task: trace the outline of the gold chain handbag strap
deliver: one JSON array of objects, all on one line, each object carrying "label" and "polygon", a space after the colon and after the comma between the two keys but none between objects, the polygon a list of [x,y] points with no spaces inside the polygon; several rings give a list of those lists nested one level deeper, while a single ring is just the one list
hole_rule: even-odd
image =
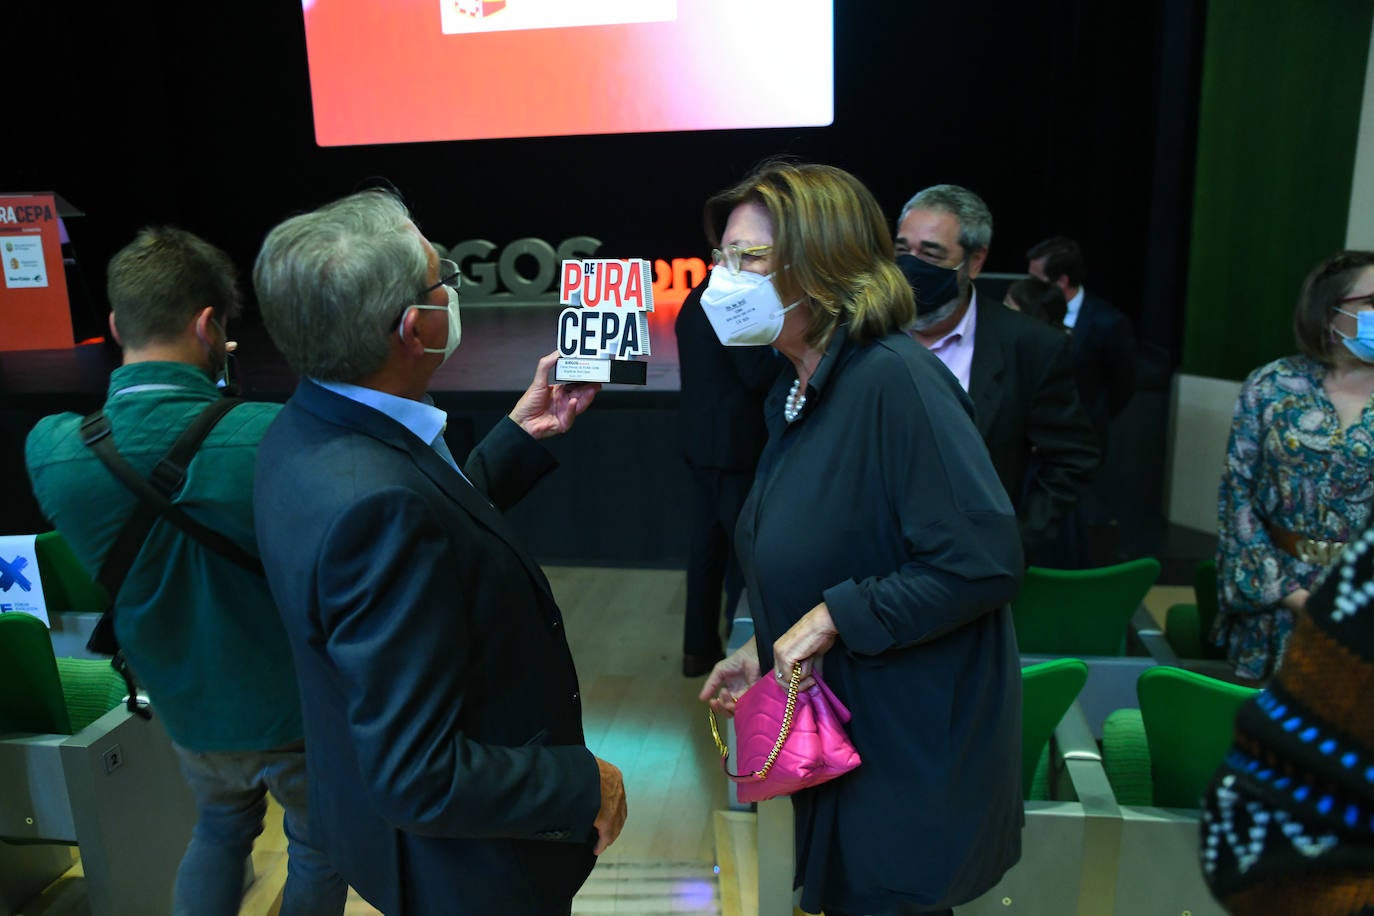
[{"label": "gold chain handbag strap", "polygon": [[787,689],[787,697],[782,724],[776,741],[761,769],[751,774],[732,774],[724,762],[728,757],[728,748],[721,738],[714,713],[708,705],[707,712],[712,734],[722,759],[726,774],[734,778],[766,778],[790,733],[802,674],[800,665],[793,665],[791,679]]}]

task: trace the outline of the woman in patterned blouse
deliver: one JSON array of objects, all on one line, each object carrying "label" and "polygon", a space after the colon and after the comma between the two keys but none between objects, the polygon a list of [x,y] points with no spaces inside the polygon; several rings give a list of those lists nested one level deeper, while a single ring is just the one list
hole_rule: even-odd
[{"label": "woman in patterned blouse", "polygon": [[1300,354],[1282,358],[1254,370],[1242,385],[1236,407],[1220,489],[1217,560],[1219,610],[1211,638],[1225,649],[1239,676],[1258,679],[1270,675],[1293,625],[1294,612],[1302,608],[1318,579],[1350,538],[1366,526],[1374,493],[1374,306],[1374,252],[1343,251],[1323,261],[1306,277],[1294,314],[1294,330]]}]

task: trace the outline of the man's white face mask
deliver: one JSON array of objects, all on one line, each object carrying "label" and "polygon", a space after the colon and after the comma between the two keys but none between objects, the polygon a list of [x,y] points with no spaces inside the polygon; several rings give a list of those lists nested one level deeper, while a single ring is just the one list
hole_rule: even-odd
[{"label": "man's white face mask", "polygon": [[416,304],[409,307],[421,310],[446,310],[448,314],[448,334],[444,348],[424,348],[424,353],[442,353],[444,362],[451,356],[458,346],[461,340],[461,323],[459,307],[459,298],[457,290],[445,284],[443,287],[448,299],[447,305],[441,306],[426,304]]}]

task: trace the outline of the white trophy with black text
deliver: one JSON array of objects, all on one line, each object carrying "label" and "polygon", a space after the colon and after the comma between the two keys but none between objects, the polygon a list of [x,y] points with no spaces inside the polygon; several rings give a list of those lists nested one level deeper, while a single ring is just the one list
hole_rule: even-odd
[{"label": "white trophy with black text", "polygon": [[653,311],[652,263],[644,259],[563,260],[560,273],[559,300],[564,307],[558,318],[558,359],[553,378],[554,383],[593,382],[643,386],[647,381],[647,362],[640,358],[651,355],[648,314]]}]

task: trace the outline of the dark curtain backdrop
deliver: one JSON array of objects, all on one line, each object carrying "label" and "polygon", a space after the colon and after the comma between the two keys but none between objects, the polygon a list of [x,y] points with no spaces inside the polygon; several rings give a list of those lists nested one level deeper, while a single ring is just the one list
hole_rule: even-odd
[{"label": "dark curtain backdrop", "polygon": [[[0,155],[0,187],[19,190],[55,189],[89,214],[71,225],[76,252],[93,295],[86,322],[98,334],[103,317],[103,264],[144,223],[175,222],[225,247],[246,273],[265,232],[279,220],[382,177],[403,191],[426,234],[444,244],[481,237],[502,245],[521,237],[595,236],[608,256],[670,257],[705,253],[700,218],[702,200],[774,153],[846,167],[866,181],[893,218],[908,195],[933,182],[963,183],[986,198],[996,219],[989,271],[1023,271],[1025,248],[1050,233],[1077,236],[1087,250],[1089,286],[1113,299],[1175,363],[1180,347],[1187,191],[1192,153],[1201,0],[1109,5],[1095,1],[836,3],[836,121],[828,128],[673,133],[327,148],[315,146],[300,3],[102,5],[93,9],[37,0],[21,0],[6,7],[9,86],[23,89],[22,130],[11,121]],[[449,103],[444,85],[415,85],[437,108]],[[577,92],[577,72],[570,62],[567,82],[547,92]],[[379,55],[404,55],[406,48],[377,47]]]},{"label": "dark curtain backdrop", "polygon": [[1302,280],[1316,263],[1344,245],[1374,5],[1365,0],[1326,0],[1300,4],[1283,0],[1211,0],[1207,18],[1189,274],[1183,371],[1239,381],[1256,367],[1297,350],[1292,333],[1292,313]]}]

